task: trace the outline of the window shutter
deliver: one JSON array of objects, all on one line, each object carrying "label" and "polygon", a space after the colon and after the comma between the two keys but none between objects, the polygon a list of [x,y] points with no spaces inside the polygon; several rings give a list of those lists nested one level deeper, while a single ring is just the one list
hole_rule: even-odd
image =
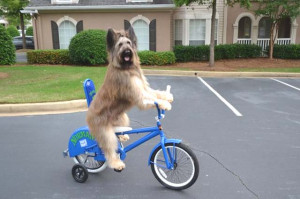
[{"label": "window shutter", "polygon": [[124,21],[124,29],[127,30],[129,29],[131,25],[129,21],[125,20]]},{"label": "window shutter", "polygon": [[83,31],[83,21],[82,20],[80,21],[76,24],[76,33],[78,33],[82,31]]},{"label": "window shutter", "polygon": [[151,21],[149,27],[149,49],[152,51],[156,51],[156,19],[155,19]]},{"label": "window shutter", "polygon": [[55,23],[57,22],[51,21],[52,38],[53,44],[53,49],[59,49],[60,47],[59,42],[59,38],[58,25]]}]

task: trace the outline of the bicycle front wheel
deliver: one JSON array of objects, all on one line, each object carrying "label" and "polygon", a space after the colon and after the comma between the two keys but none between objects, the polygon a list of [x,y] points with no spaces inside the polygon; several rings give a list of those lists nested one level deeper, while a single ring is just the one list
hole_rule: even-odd
[{"label": "bicycle front wheel", "polygon": [[188,188],[193,185],[196,181],[198,177],[199,173],[199,165],[196,156],[191,149],[187,146],[181,143],[177,144],[169,143],[165,145],[168,155],[169,161],[173,162],[173,169],[166,168],[166,164],[162,148],[161,146],[156,149],[153,153],[151,157],[151,169],[156,179],[163,185],[168,188],[176,190],[180,190]]}]

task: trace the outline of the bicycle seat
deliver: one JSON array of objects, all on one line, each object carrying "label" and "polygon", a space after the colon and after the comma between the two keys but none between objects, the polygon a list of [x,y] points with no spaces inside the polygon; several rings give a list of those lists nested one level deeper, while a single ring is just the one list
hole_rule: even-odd
[{"label": "bicycle seat", "polygon": [[132,128],[131,127],[127,127],[117,126],[118,127],[114,127],[115,134],[116,133],[121,133],[132,130]]}]

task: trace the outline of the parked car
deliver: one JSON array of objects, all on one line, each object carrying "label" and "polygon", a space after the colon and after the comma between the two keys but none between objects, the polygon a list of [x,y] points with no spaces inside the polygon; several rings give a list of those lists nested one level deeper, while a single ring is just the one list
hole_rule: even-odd
[{"label": "parked car", "polygon": [[[18,37],[14,37],[13,40],[13,44],[14,44],[16,49],[21,49],[23,48],[22,37],[20,36],[16,36]],[[26,43],[26,48],[29,49],[34,49],[34,40],[32,36],[27,36],[25,37]]]}]

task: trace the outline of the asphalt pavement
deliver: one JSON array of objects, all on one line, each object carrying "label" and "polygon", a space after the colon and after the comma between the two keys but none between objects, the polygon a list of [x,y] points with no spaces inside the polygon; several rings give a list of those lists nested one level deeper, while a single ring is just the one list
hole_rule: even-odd
[{"label": "asphalt pavement", "polygon": [[[0,155],[1,159],[0,170],[0,191],[2,199],[27,198],[129,198],[174,198],[245,199],[252,198],[269,199],[296,199],[300,198],[300,79],[294,78],[275,79],[267,78],[209,78],[148,76],[150,84],[154,89],[163,89],[169,84],[173,86],[171,90],[175,99],[172,109],[163,121],[163,127],[168,137],[181,139],[192,148],[197,155],[200,165],[200,174],[196,183],[189,189],[182,191],[174,191],[166,189],[155,179],[147,162],[150,151],[158,141],[157,138],[128,153],[125,162],[127,167],[121,174],[109,169],[97,174],[90,175],[87,183],[81,184],[74,181],[71,175],[71,169],[74,164],[71,159],[62,157],[62,151],[66,149],[69,137],[74,130],[85,125],[85,112],[34,116],[0,117]],[[132,128],[155,125],[155,110],[143,111],[134,108],[129,113]],[[135,141],[139,136],[131,135],[131,139]]]}]

